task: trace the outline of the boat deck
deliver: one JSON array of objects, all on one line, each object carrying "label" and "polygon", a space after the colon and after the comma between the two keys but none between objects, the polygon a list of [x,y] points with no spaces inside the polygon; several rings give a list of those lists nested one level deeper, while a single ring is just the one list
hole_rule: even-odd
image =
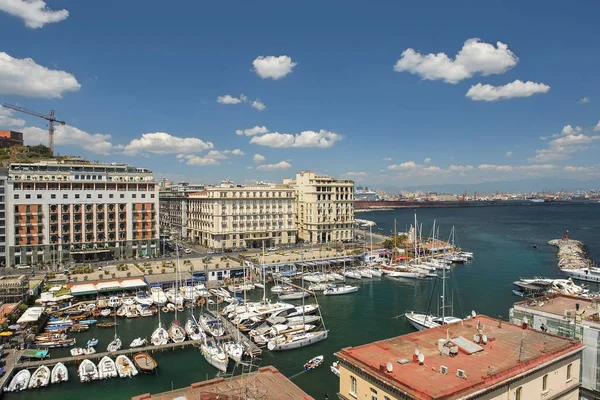
[{"label": "boat deck", "polygon": [[[233,340],[237,339],[239,337],[242,343],[251,357],[256,357],[262,355],[262,350],[243,333],[237,329],[237,327],[226,318],[220,315],[215,316],[221,321],[229,337]],[[214,318],[216,313],[207,310]],[[223,338],[220,339],[223,340]]]}]

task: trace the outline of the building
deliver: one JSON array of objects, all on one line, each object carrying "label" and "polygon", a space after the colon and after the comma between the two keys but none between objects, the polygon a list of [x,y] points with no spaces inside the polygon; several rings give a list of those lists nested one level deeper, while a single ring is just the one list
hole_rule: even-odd
[{"label": "building", "polygon": [[187,182],[180,182],[178,185],[166,184],[164,180],[161,184],[161,189],[159,194],[160,208],[160,228],[163,235],[174,235],[183,238],[188,238],[188,200],[189,194],[204,190],[206,186],[202,184],[191,184]]},{"label": "building", "polygon": [[8,170],[7,168],[0,167],[0,267],[6,267],[6,184],[8,176],[7,174]]},{"label": "building", "polygon": [[206,188],[202,191],[189,194],[187,235],[193,242],[209,248],[221,249],[244,248],[259,248],[264,244],[268,247],[291,244],[296,242],[297,231],[294,219],[295,213],[294,189],[286,185],[267,184],[253,185],[233,185],[230,181],[225,181],[219,186]]},{"label": "building", "polygon": [[600,318],[598,301],[565,295],[557,294],[540,301],[524,301],[516,303],[510,311],[510,321],[519,324],[526,323],[534,329],[573,339],[581,340],[585,346],[582,357],[581,394],[581,399],[595,399],[600,398]]},{"label": "building", "polygon": [[121,164],[96,164],[78,158],[62,160],[57,159],[33,163],[12,163],[8,170],[6,201],[11,211],[6,216],[6,265],[79,262],[90,260],[106,260],[114,258],[156,254],[159,234],[158,187],[150,170]]},{"label": "building", "polygon": [[299,238],[311,243],[318,243],[348,241],[353,239],[354,231],[354,181],[338,179],[327,176],[320,176],[311,171],[302,171],[297,173],[295,179],[284,179],[284,184],[292,186],[296,193],[296,222]]},{"label": "building", "polygon": [[6,276],[0,276],[0,302],[17,302],[26,300],[28,295],[29,287],[29,278],[25,275],[10,275]]},{"label": "building", "polygon": [[578,341],[549,334],[496,320],[482,315],[471,319],[356,347],[343,349],[335,354],[340,360],[340,382],[338,398],[343,400],[362,399],[378,400],[415,399],[483,399],[488,400],[577,399],[580,385],[580,363],[583,345]]},{"label": "building", "polygon": [[0,148],[6,148],[16,146],[23,146],[24,144],[23,137],[23,133],[9,130],[0,130]]},{"label": "building", "polygon": [[246,399],[265,400],[310,400],[314,399],[307,394],[282,374],[273,366],[259,368],[256,372],[225,378],[218,378],[192,384],[188,387],[154,395],[146,394],[133,397],[132,400],[161,400],[184,399],[209,400],[242,400]]}]

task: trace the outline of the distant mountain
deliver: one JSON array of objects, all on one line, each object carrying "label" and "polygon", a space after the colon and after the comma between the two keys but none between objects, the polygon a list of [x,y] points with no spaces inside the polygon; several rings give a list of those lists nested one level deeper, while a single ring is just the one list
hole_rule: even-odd
[{"label": "distant mountain", "polygon": [[562,190],[567,191],[585,190],[600,189],[600,179],[585,180],[565,179],[564,178],[558,179],[539,178],[537,179],[528,179],[513,181],[508,181],[488,182],[472,184],[443,184],[421,185],[399,186],[391,186],[381,187],[389,194],[399,193],[403,191],[413,192],[418,191],[427,192],[454,193],[458,194],[466,191],[471,194],[476,191],[480,193],[510,192],[515,193],[540,192],[545,191],[558,192]]}]

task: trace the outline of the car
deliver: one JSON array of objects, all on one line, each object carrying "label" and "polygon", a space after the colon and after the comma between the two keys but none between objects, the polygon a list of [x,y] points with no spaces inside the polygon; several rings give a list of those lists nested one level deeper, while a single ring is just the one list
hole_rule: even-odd
[{"label": "car", "polygon": [[192,252],[192,250],[188,248],[187,247],[184,251],[185,254],[191,254]]},{"label": "car", "polygon": [[278,247],[272,247],[267,249],[269,250],[267,251],[271,252],[279,250],[276,248]]},{"label": "car", "polygon": [[210,254],[215,254],[215,251],[211,250],[209,250],[205,253]]},{"label": "car", "polygon": [[20,264],[16,266],[16,269],[29,269],[32,267],[29,265]]}]

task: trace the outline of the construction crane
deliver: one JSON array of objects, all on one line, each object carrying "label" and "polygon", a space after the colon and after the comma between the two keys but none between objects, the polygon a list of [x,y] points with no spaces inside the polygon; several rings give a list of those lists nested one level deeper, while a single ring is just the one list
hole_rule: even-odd
[{"label": "construction crane", "polygon": [[4,103],[0,104],[6,108],[41,118],[47,120],[49,129],[48,131],[49,135],[49,148],[52,155],[54,154],[54,124],[57,123],[61,125],[65,125],[66,123],[65,121],[57,120],[55,117],[55,110],[51,110],[50,115],[45,115],[16,106]]}]

